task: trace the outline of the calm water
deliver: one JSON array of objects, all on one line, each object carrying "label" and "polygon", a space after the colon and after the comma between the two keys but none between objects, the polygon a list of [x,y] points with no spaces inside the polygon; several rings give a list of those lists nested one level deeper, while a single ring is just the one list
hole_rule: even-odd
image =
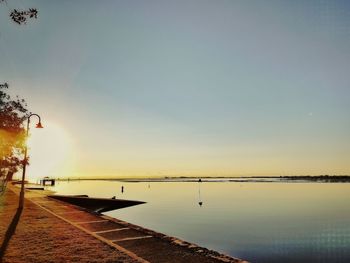
[{"label": "calm water", "polygon": [[[204,246],[227,254],[254,262],[350,262],[350,184],[322,183],[261,183],[205,182],[201,183],[181,182],[154,182],[128,183],[112,181],[76,181],[72,182],[60,182],[52,189],[61,194],[85,194],[96,197],[111,197],[115,195],[119,198],[146,201],[146,204],[105,213],[111,216]],[[124,193],[119,192],[122,185],[124,186]],[[198,202],[203,202],[201,207]]]}]

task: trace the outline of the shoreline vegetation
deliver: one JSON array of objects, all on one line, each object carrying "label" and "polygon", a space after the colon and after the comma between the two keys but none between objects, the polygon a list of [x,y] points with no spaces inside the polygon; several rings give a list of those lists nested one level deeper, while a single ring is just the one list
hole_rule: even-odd
[{"label": "shoreline vegetation", "polygon": [[350,183],[350,175],[319,175],[315,176],[305,175],[299,176],[264,176],[230,177],[188,177],[184,176],[176,177],[169,176],[159,177],[151,177],[129,178],[114,177],[103,178],[105,177],[97,178],[98,177],[92,178],[93,177],[81,178],[74,177],[68,178],[59,178],[61,177],[53,178],[59,181],[78,181],[82,180],[87,181],[111,181],[134,182],[256,182],[279,183],[283,182],[287,183],[298,182],[306,182],[329,183]]}]

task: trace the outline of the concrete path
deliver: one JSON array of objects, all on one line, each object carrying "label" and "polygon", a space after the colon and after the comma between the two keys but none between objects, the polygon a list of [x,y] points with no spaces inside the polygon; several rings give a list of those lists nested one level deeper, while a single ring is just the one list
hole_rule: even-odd
[{"label": "concrete path", "polygon": [[[16,225],[15,231],[7,245],[4,255],[0,258],[0,262],[9,263],[37,263],[56,262],[60,263],[71,262],[80,263],[97,262],[124,262],[129,263],[138,261],[126,254],[104,243],[53,215],[27,199],[25,199],[24,208]],[[5,195],[0,196],[0,244],[2,249],[9,228],[16,219],[18,203],[18,195],[9,189],[7,189]]]}]

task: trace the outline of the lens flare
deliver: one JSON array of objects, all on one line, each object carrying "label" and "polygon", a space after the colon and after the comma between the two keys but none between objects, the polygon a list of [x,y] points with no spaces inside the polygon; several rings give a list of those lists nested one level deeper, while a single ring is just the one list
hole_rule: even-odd
[{"label": "lens flare", "polygon": [[57,177],[69,174],[72,170],[73,166],[73,142],[68,132],[64,130],[61,126],[55,123],[45,121],[44,125],[44,129],[39,129],[31,128],[30,132],[30,136],[28,140],[28,154],[30,158],[30,164],[28,167],[27,180],[34,182],[46,176],[53,177]]}]

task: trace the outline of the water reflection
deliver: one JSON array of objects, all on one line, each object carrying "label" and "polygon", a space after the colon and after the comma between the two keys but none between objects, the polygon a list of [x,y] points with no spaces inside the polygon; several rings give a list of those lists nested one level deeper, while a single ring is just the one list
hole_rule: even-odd
[{"label": "water reflection", "polygon": [[199,179],[198,186],[198,197],[199,195],[198,201],[199,199],[198,203],[201,208],[203,204],[201,196],[201,179]]},{"label": "water reflection", "polygon": [[[350,211],[349,207],[350,197],[350,184],[296,183],[251,183],[247,182],[231,183],[210,182],[172,183],[152,182],[152,191],[148,191],[148,182],[140,183],[127,183],[123,182],[123,186],[129,189],[122,194],[125,199],[146,201],[147,204],[109,212],[107,214],[124,220],[216,250],[254,262],[350,262]],[[108,181],[84,181],[72,182],[60,182],[54,189],[63,194],[87,194],[91,196],[110,197],[114,195],[116,187],[120,187],[120,182]],[[203,193],[205,193],[205,206],[200,206],[199,202],[203,202]]]}]

